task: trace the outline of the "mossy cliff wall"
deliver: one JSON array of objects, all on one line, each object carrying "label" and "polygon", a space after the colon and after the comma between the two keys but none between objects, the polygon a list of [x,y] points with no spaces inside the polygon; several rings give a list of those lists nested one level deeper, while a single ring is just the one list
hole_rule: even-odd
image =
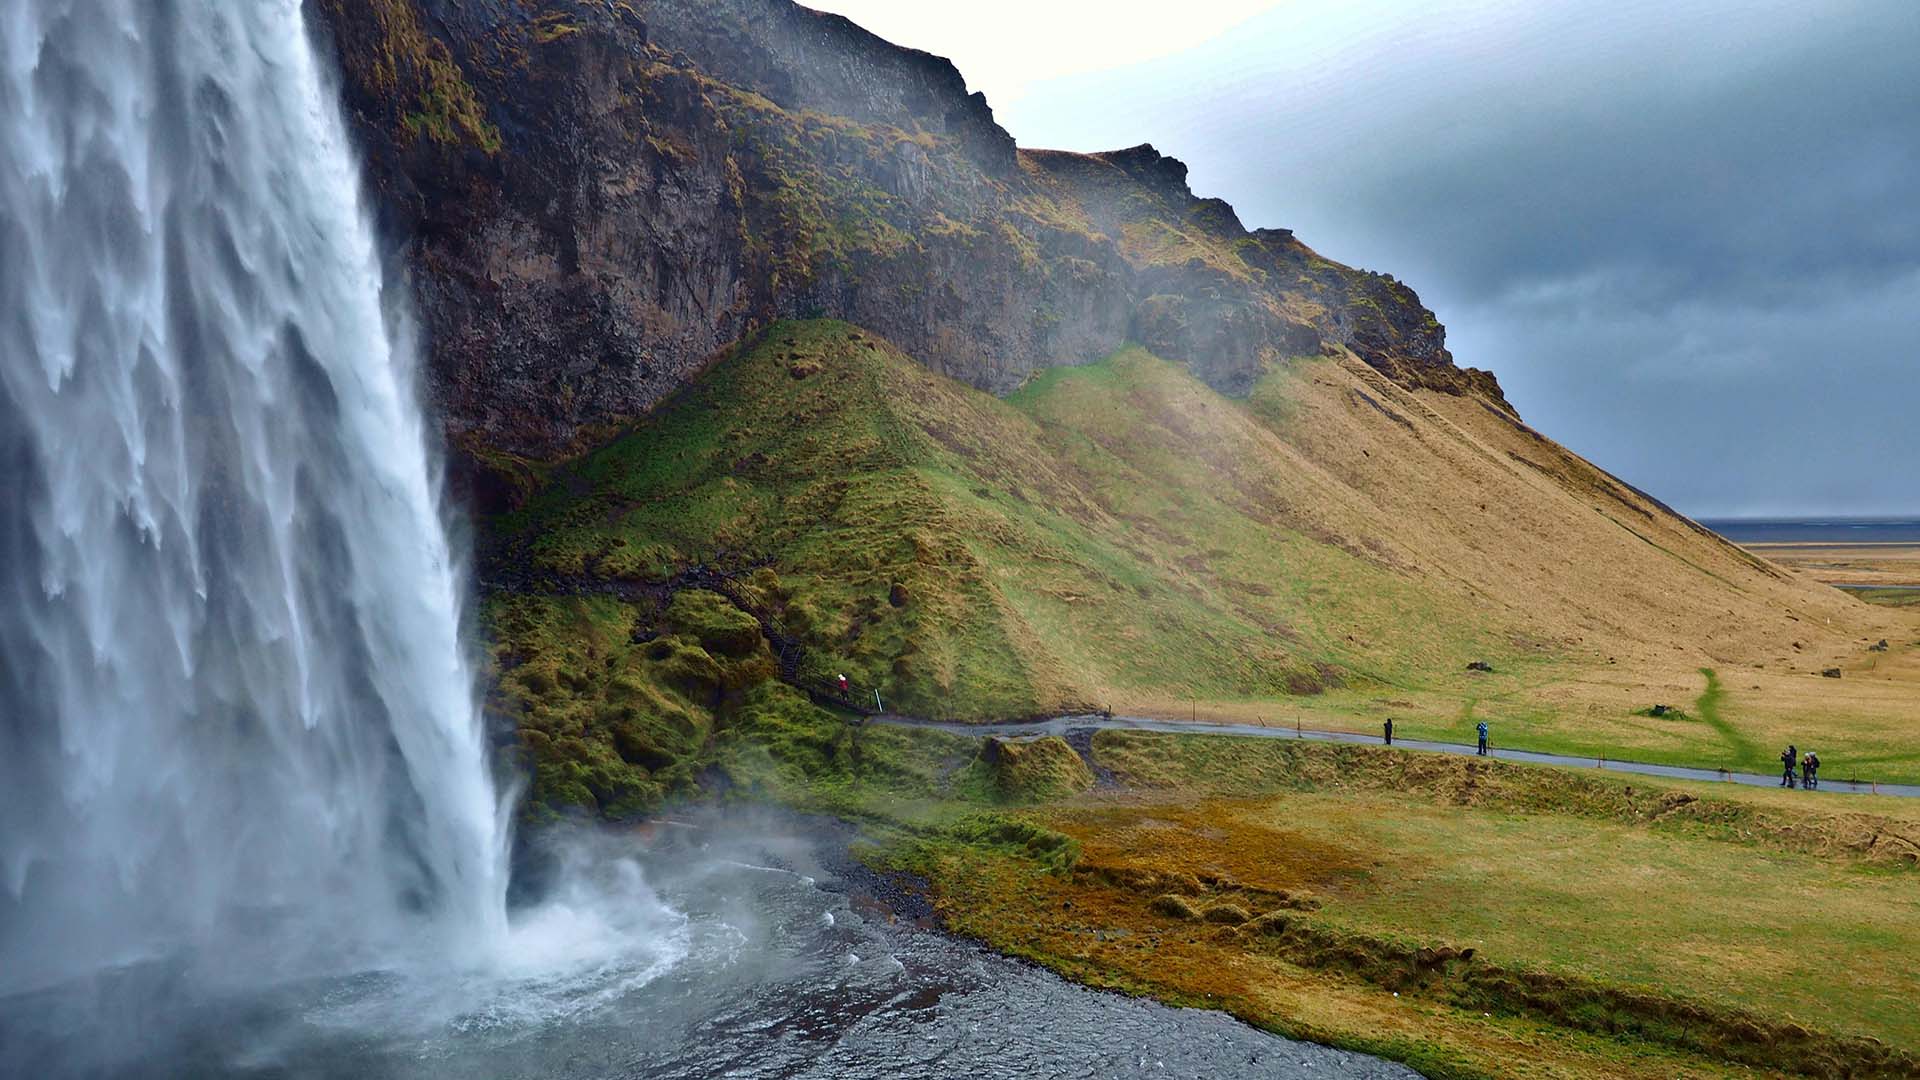
[{"label": "mossy cliff wall", "polygon": [[431,386],[457,449],[550,457],[584,447],[686,382],[722,349],[775,318],[829,315],[876,329],[931,368],[997,394],[1013,390],[1040,368],[1091,361],[1138,339],[1229,393],[1245,393],[1265,360],[1345,347],[1402,382],[1499,397],[1490,376],[1453,367],[1440,326],[1404,285],[1323,260],[1283,230],[1246,230],[1226,203],[1193,197],[1182,165],[1145,146],[1099,156],[1019,151],[948,61],[888,44],[845,21],[780,0],[310,0],[339,55],[349,110],[367,150],[372,184],[388,231],[406,242],[431,347]]}]

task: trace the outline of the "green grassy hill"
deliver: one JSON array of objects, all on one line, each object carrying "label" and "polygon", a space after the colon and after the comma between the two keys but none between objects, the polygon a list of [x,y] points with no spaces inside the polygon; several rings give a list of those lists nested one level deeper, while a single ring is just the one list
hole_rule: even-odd
[{"label": "green grassy hill", "polygon": [[[524,476],[534,492],[520,510],[489,523],[496,584],[489,603],[506,700],[539,767],[539,800],[627,813],[691,783],[705,746],[753,687],[785,675],[816,686],[845,673],[863,701],[877,691],[888,709],[944,719],[994,719],[1099,707],[1369,727],[1391,711],[1409,734],[1450,734],[1481,709],[1536,724],[1541,740],[1580,743],[1533,691],[1597,661],[1598,648],[1645,657],[1744,606],[1750,617],[1700,644],[1724,651],[1743,645],[1757,620],[1835,620],[1823,597],[1601,484],[1608,478],[1473,399],[1396,387],[1351,358],[1310,357],[1271,366],[1245,402],[1221,397],[1182,368],[1131,346],[1095,364],[1050,370],[1001,400],[931,372],[870,333],[841,322],[778,323],[598,452]],[[1595,738],[1614,746],[1648,702],[1611,705]],[[1684,756],[1704,753],[1695,724],[1643,749]],[[1575,574],[1559,567],[1572,546],[1595,561]]]},{"label": "green grassy hill", "polygon": [[[773,566],[783,590],[777,617],[807,644],[809,657],[913,712],[978,720],[1106,701],[1106,697],[1259,699],[1395,678],[1501,649],[1467,606],[1434,597],[1395,571],[1385,554],[1318,538],[1273,486],[1259,416],[1213,394],[1181,369],[1132,347],[1091,367],[1055,369],[1003,402],[930,373],[882,342],[842,323],[783,323],[616,443],[567,469],[504,528],[527,537],[533,563],[560,573],[657,580],[686,565]],[[1426,628],[1362,650],[1346,640],[1355,626],[1382,626],[1411,617]]]}]

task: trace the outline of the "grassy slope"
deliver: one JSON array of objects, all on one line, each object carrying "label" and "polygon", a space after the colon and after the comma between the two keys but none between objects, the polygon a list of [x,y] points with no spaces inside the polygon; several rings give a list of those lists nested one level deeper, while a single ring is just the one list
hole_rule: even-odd
[{"label": "grassy slope", "polygon": [[[605,449],[556,470],[522,512],[493,524],[544,570],[612,581],[655,581],[692,565],[770,566],[763,614],[804,643],[815,675],[848,674],[864,696],[878,688],[889,706],[936,717],[991,718],[1087,706],[1368,730],[1391,714],[1407,736],[1466,740],[1485,718],[1501,745],[1766,770],[1779,743],[1817,744],[1838,774],[1890,780],[1920,777],[1905,708],[1920,679],[1901,617],[1795,581],[1705,535],[1472,399],[1405,391],[1351,360],[1305,359],[1274,368],[1246,403],[1221,398],[1175,366],[1132,348],[1091,366],[1051,370],[1003,402],[934,375],[870,335],[839,322],[781,323]],[[1655,719],[1646,709],[1700,699],[1703,667],[1721,674],[1713,707]],[[1900,644],[1895,654],[1866,654],[1861,642],[1886,635]],[[1828,663],[1848,667],[1846,682],[1817,678]],[[1491,660],[1492,675],[1465,672],[1467,659]]]},{"label": "grassy slope", "polygon": [[[1920,677],[1914,666],[1915,624],[1788,574],[1701,532],[1555,445],[1466,397],[1407,392],[1348,366],[1326,362],[1267,379],[1251,403],[1304,459],[1370,499],[1378,534],[1434,588],[1464,590],[1496,624],[1521,627],[1528,640],[1546,644],[1559,660],[1464,682],[1435,678],[1432,692],[1376,698],[1368,713],[1392,712],[1407,733],[1469,742],[1478,719],[1492,721],[1497,743],[1556,751],[1765,770],[1780,745],[1816,741],[1865,776],[1888,780],[1920,777],[1908,714]],[[1637,716],[1654,704],[1684,705],[1703,693],[1702,668],[1716,669],[1725,690],[1717,703],[1721,724]],[[1882,636],[1897,644],[1892,654],[1869,653],[1867,645]],[[1819,677],[1825,666],[1845,669],[1843,682]],[[1405,422],[1390,423],[1361,393]]]},{"label": "grassy slope", "polygon": [[[634,432],[571,468],[500,529],[529,537],[531,559],[554,572],[653,579],[690,564],[770,562],[791,597],[782,616],[823,670],[843,670],[903,708],[934,715],[987,718],[1092,703],[1174,706],[1185,701],[1279,701],[1341,682],[1388,685],[1511,650],[1464,601],[1431,595],[1365,548],[1324,542],[1271,486],[1273,436],[1174,366],[1132,349],[1092,367],[1053,372],[1005,403],[949,382],[843,323],[777,326],[759,345],[726,362]],[[1356,629],[1377,639],[1364,648],[1349,640]],[[1415,619],[1420,633],[1395,631]]]}]

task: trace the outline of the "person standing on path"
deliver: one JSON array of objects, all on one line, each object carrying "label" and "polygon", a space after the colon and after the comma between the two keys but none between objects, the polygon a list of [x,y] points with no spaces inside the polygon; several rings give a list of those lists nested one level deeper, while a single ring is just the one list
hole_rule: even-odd
[{"label": "person standing on path", "polygon": [[1390,717],[1385,720],[1383,727],[1385,745],[1391,746],[1393,739],[1393,722]]},{"label": "person standing on path", "polygon": [[1489,726],[1484,720],[1477,723],[1478,745],[1477,752],[1479,756],[1487,756],[1489,752]]},{"label": "person standing on path", "polygon": [[1800,765],[1802,786],[1803,790],[1811,790],[1815,787],[1814,772],[1814,754],[1809,751],[1802,756]]},{"label": "person standing on path", "polygon": [[1783,772],[1781,785],[1790,789],[1794,787],[1795,777],[1795,769],[1798,757],[1797,747],[1790,744],[1779,758],[1783,764]]},{"label": "person standing on path", "polygon": [[1820,767],[1820,761],[1816,752],[1809,750],[1804,757],[1808,767],[1808,785],[1817,788],[1818,784],[1818,771]]}]

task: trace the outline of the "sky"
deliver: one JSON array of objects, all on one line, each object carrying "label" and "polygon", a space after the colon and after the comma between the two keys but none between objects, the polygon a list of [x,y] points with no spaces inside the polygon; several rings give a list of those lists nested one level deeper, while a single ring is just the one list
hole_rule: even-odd
[{"label": "sky", "polygon": [[1195,193],[1226,198],[1249,226],[1286,226],[1328,258],[1396,275],[1440,315],[1458,363],[1491,369],[1532,425],[1693,516],[1920,516],[1920,48],[1920,3],[1906,0],[1206,0],[1158,4],[983,0],[955,6],[880,0],[817,0],[893,41],[951,57],[1022,145],[1096,151],[1148,142],[1188,163]]}]

